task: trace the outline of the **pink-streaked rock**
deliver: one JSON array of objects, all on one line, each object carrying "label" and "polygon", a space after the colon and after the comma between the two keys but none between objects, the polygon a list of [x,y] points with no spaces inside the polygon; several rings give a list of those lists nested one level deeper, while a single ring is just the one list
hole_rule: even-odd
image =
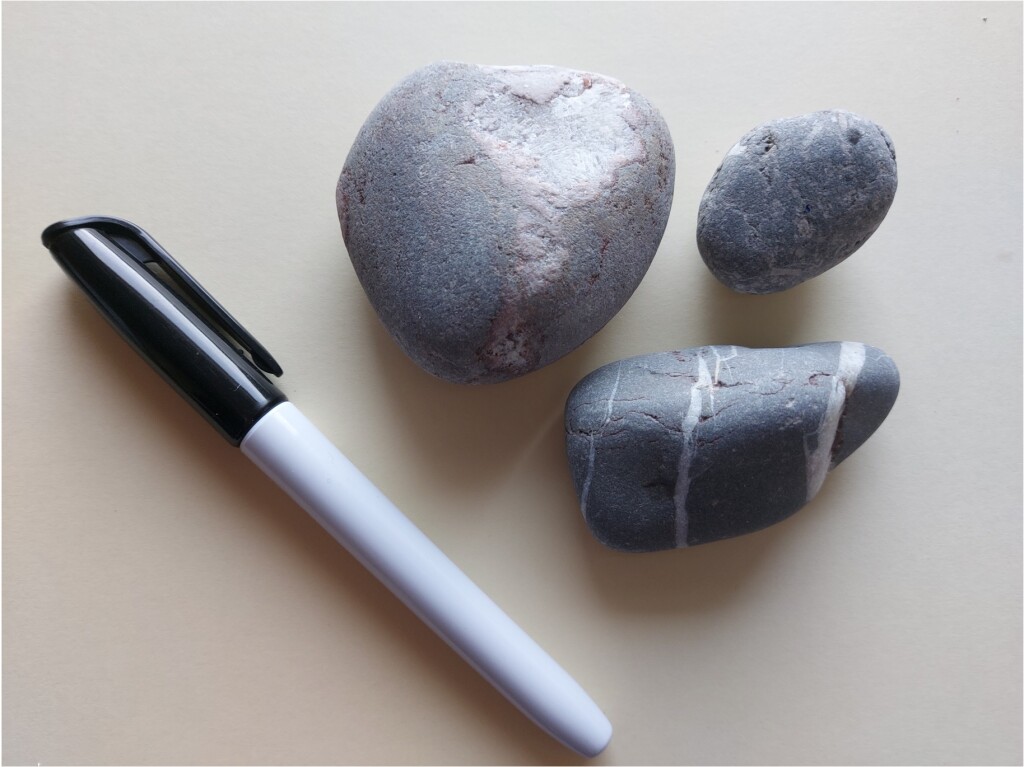
[{"label": "pink-streaked rock", "polygon": [[442,61],[416,71],[386,95],[365,122],[347,158],[337,189],[337,205],[344,239],[358,276],[374,308],[393,337],[412,359],[435,376],[461,383],[501,382],[532,371],[568,354],[604,326],[628,300],[649,267],[665,229],[671,205],[674,179],[674,152],[669,132],[660,114],[645,98],[616,80],[598,74],[543,66],[489,67]]}]

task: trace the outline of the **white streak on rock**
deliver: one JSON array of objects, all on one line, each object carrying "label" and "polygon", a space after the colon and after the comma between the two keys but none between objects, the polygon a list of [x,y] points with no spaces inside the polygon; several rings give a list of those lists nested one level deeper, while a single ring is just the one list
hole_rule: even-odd
[{"label": "white streak on rock", "polygon": [[687,546],[688,526],[689,519],[686,507],[687,497],[691,480],[690,471],[696,451],[695,433],[704,406],[704,393],[707,392],[710,404],[713,381],[702,351],[698,358],[698,378],[691,388],[689,404],[682,420],[682,447],[679,460],[674,498],[676,525],[676,548]]},{"label": "white streak on rock", "polygon": [[716,347],[710,347],[716,359],[715,370],[713,376],[713,385],[718,386],[720,382],[720,375],[723,364],[725,364],[726,371],[731,374],[731,370],[727,363],[738,356],[738,348],[734,345],[730,347],[731,351],[729,356],[723,358],[718,352]]},{"label": "white streak on rock", "polygon": [[491,93],[478,103],[471,101],[462,106],[468,130],[486,156],[497,165],[505,182],[521,191],[525,197],[537,197],[545,207],[559,204],[588,202],[614,183],[616,173],[623,165],[643,161],[646,147],[633,127],[640,115],[627,88],[620,82],[600,75],[541,67],[515,70],[494,68],[487,70],[505,88]]},{"label": "white streak on rock", "polygon": [[[809,501],[820,491],[831,464],[831,455],[839,424],[847,399],[855,388],[857,379],[864,365],[866,357],[866,350],[863,344],[855,342],[841,342],[837,371],[830,379],[830,389],[824,414],[815,431],[805,437],[807,500]],[[814,445],[813,449],[808,446],[810,437],[814,437]]]},{"label": "white streak on rock", "polygon": [[589,440],[588,467],[580,495],[581,511],[585,516],[591,482],[593,474],[596,450],[595,439],[598,431],[602,431],[610,421],[613,411],[615,398],[620,382],[622,366],[621,360],[617,367],[616,378],[607,402],[606,414],[601,426],[590,433]]}]

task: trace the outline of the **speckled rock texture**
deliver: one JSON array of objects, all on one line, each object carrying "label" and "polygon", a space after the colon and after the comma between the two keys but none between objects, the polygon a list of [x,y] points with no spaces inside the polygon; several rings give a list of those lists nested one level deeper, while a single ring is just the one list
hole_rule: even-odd
[{"label": "speckled rock texture", "polygon": [[827,472],[848,457],[878,428],[895,402],[900,380],[895,363],[879,349],[854,342],[837,342],[776,349],[713,346],[640,356],[607,365],[586,376],[569,395],[566,408],[567,448],[573,479],[587,525],[598,541],[614,549],[637,552],[692,546],[756,531],[787,518],[811,500],[822,486]]},{"label": "speckled rock texture", "polygon": [[674,177],[673,145],[663,118],[645,98],[615,80],[598,74],[548,67],[488,67],[443,61],[418,70],[387,94],[365,122],[347,158],[337,189],[337,206],[344,239],[362,286],[387,329],[409,356],[431,374],[459,383],[497,383],[531,372],[569,353],[605,325],[630,297],[650,265],[664,231],[671,206]]},{"label": "speckled rock texture", "polygon": [[743,293],[768,294],[791,288],[834,267],[861,247],[880,225],[890,207],[898,185],[894,145],[885,131],[873,122],[850,112],[831,110],[773,121],[756,127],[732,147],[711,180],[703,196],[698,213],[697,242],[702,258],[715,276],[728,287]]}]

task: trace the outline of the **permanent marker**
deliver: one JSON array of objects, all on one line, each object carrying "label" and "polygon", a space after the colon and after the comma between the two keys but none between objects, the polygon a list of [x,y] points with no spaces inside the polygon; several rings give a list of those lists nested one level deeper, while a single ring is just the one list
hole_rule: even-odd
[{"label": "permanent marker", "polygon": [[586,757],[602,752],[613,731],[607,718],[579,684],[494,603],[376,488],[285,396],[263,373],[281,375],[281,368],[265,349],[145,231],[126,221],[104,216],[59,221],[43,230],[42,243],[123,337],[226,438],[267,474],[430,627],[525,714],[556,739]]}]

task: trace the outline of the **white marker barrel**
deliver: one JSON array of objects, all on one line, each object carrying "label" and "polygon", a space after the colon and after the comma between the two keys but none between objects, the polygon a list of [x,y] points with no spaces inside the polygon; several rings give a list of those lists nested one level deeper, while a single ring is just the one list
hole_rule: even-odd
[{"label": "white marker barrel", "polygon": [[578,683],[490,599],[375,487],[294,405],[288,402],[276,406],[254,425],[241,443],[241,450],[297,502],[430,627],[525,714],[556,739],[584,756],[595,756],[605,748],[613,732],[610,722]]}]

